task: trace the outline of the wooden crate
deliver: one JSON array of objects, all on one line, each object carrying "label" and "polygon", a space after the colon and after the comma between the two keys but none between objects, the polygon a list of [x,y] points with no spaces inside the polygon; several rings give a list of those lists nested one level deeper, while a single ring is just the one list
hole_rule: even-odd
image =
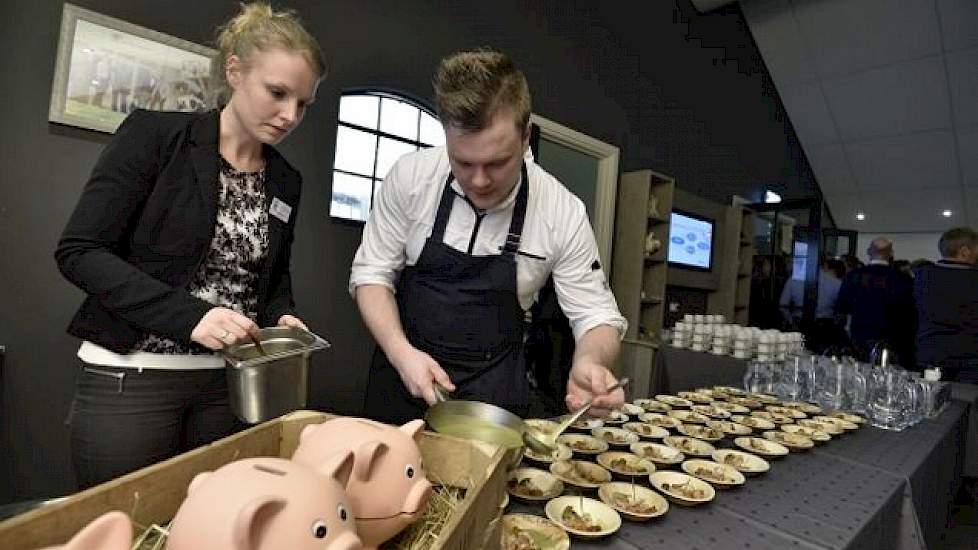
[{"label": "wooden crate", "polygon": [[[297,445],[302,428],[309,424],[320,423],[334,417],[323,413],[299,411],[260,425],[197,449],[78,493],[65,500],[0,523],[0,550],[26,550],[62,543],[95,518],[111,510],[120,510],[130,515],[136,525],[166,524],[175,514],[186,495],[186,489],[193,477],[202,472],[212,471],[234,460],[261,456],[290,457]],[[499,548],[498,523],[502,502],[506,495],[506,463],[509,457],[504,448],[486,443],[464,440],[425,431],[419,444],[426,469],[431,479],[449,486],[466,488],[466,495],[446,525],[435,549]]]}]

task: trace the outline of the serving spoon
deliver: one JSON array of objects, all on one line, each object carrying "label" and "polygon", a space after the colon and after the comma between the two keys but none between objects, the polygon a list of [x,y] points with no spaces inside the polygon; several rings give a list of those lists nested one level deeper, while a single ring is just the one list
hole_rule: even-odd
[{"label": "serving spoon", "polygon": [[[578,420],[581,416],[589,410],[593,401],[589,399],[579,410],[569,416],[562,422],[557,427],[552,433],[548,433],[528,425],[523,434],[523,440],[525,444],[535,452],[544,455],[550,456],[556,451],[557,447],[556,439],[560,435],[572,424]],[[629,378],[623,378],[615,384],[607,388],[606,392],[609,393],[617,389],[625,387],[629,382]]]}]

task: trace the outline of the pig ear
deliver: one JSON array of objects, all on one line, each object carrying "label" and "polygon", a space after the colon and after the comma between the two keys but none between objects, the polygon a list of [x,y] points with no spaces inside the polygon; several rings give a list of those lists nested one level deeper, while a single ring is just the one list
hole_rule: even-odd
[{"label": "pig ear", "polygon": [[194,477],[190,484],[188,488],[188,495],[194,491],[210,476],[212,472],[203,472]]},{"label": "pig ear", "polygon": [[382,442],[374,440],[362,444],[356,449],[355,453],[356,457],[354,473],[357,480],[364,481],[370,479],[374,466],[388,450],[389,446]]},{"label": "pig ear", "polygon": [[239,510],[234,520],[232,528],[232,550],[252,550],[257,548],[257,542],[268,521],[284,508],[286,500],[282,498],[270,495],[262,495],[252,500]]},{"label": "pig ear", "polygon": [[399,427],[398,429],[406,434],[413,439],[417,441],[423,430],[425,424],[424,420],[419,419],[415,419]]},{"label": "pig ear", "polygon": [[132,543],[132,529],[130,521],[124,513],[117,511],[113,511],[101,516],[84,528],[67,543],[64,550],[128,550]]},{"label": "pig ear", "polygon": [[345,450],[329,457],[318,469],[319,473],[329,478],[333,478],[345,488],[346,488],[354,468],[354,453],[349,450]]}]

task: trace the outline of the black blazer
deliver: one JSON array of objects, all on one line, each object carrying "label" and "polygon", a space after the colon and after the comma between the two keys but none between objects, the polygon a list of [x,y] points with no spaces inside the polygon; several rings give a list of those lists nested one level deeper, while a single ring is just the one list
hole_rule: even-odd
[{"label": "black blazer", "polygon": [[[100,156],[58,244],[55,257],[64,276],[88,295],[68,327],[68,333],[119,353],[126,353],[148,332],[188,344],[193,328],[213,305],[190,295],[185,289],[206,254],[214,233],[218,206],[219,156],[218,149],[219,111],[195,113],[136,111],[126,118]],[[273,326],[281,315],[294,312],[289,265],[291,247],[300,197],[301,177],[274,148],[265,145],[267,205],[277,198],[292,208],[287,224],[269,213],[269,249],[259,277],[258,325]]]}]

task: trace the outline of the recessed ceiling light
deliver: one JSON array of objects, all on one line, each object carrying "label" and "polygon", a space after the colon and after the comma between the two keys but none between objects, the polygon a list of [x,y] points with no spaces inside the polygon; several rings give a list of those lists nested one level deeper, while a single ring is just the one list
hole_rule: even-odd
[{"label": "recessed ceiling light", "polygon": [[861,212],[856,214],[856,219],[860,221],[866,220],[865,219],[866,217],[864,213]]},{"label": "recessed ceiling light", "polygon": [[781,195],[777,193],[770,190],[766,190],[765,193],[764,203],[779,203],[783,201]]},{"label": "recessed ceiling light", "polygon": [[941,214],[945,217],[951,217],[952,215],[952,211],[950,210],[944,210]]}]

